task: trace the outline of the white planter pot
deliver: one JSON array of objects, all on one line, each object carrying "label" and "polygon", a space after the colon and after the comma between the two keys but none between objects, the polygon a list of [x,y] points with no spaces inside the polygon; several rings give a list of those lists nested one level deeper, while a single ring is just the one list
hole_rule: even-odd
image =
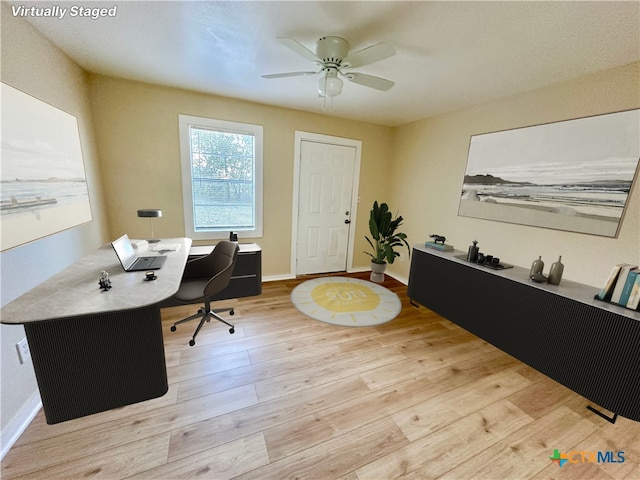
[{"label": "white planter pot", "polygon": [[384,282],[384,273],[386,269],[387,263],[379,264],[372,261],[371,264],[371,271],[370,280],[373,282],[380,283]]}]

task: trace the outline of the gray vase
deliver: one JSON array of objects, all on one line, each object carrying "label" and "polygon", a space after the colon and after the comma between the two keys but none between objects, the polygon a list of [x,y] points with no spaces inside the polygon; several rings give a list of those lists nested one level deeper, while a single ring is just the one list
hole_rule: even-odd
[{"label": "gray vase", "polygon": [[561,255],[558,260],[552,264],[548,277],[548,283],[558,285],[560,282],[563,274],[564,266],[561,261]]},{"label": "gray vase", "polygon": [[534,276],[538,274],[542,274],[544,267],[544,260],[543,262],[540,255],[539,258],[533,262],[531,268],[530,272],[530,276]]}]

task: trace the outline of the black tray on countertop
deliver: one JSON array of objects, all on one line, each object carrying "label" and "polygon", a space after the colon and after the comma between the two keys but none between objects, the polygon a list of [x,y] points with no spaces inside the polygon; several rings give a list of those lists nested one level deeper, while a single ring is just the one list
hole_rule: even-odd
[{"label": "black tray on countertop", "polygon": [[474,262],[467,260],[467,259],[466,255],[456,255],[458,256],[454,256],[454,257],[465,261],[469,263],[475,264],[481,266],[494,270],[502,270],[506,269],[513,268],[513,265],[508,264],[504,263],[495,264],[491,263],[482,263]]}]

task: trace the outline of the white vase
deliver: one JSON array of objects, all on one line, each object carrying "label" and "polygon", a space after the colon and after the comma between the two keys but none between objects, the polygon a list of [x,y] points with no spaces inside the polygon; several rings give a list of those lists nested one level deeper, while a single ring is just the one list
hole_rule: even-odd
[{"label": "white vase", "polygon": [[380,283],[384,282],[384,273],[386,269],[386,263],[381,264],[371,261],[371,271],[370,280],[373,282]]}]

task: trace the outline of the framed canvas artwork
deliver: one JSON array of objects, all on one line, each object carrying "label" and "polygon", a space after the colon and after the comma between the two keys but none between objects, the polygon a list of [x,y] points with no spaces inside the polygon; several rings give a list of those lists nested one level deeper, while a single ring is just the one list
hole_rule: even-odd
[{"label": "framed canvas artwork", "polygon": [[87,222],[92,219],[88,190],[76,117],[1,82],[2,113],[1,132],[2,143],[1,148],[0,193],[1,251],[6,250]]},{"label": "framed canvas artwork", "polygon": [[638,175],[638,165],[640,158],[640,109],[631,110],[504,131],[475,135],[471,137],[458,214],[462,216],[612,237],[617,236],[634,180]]}]

